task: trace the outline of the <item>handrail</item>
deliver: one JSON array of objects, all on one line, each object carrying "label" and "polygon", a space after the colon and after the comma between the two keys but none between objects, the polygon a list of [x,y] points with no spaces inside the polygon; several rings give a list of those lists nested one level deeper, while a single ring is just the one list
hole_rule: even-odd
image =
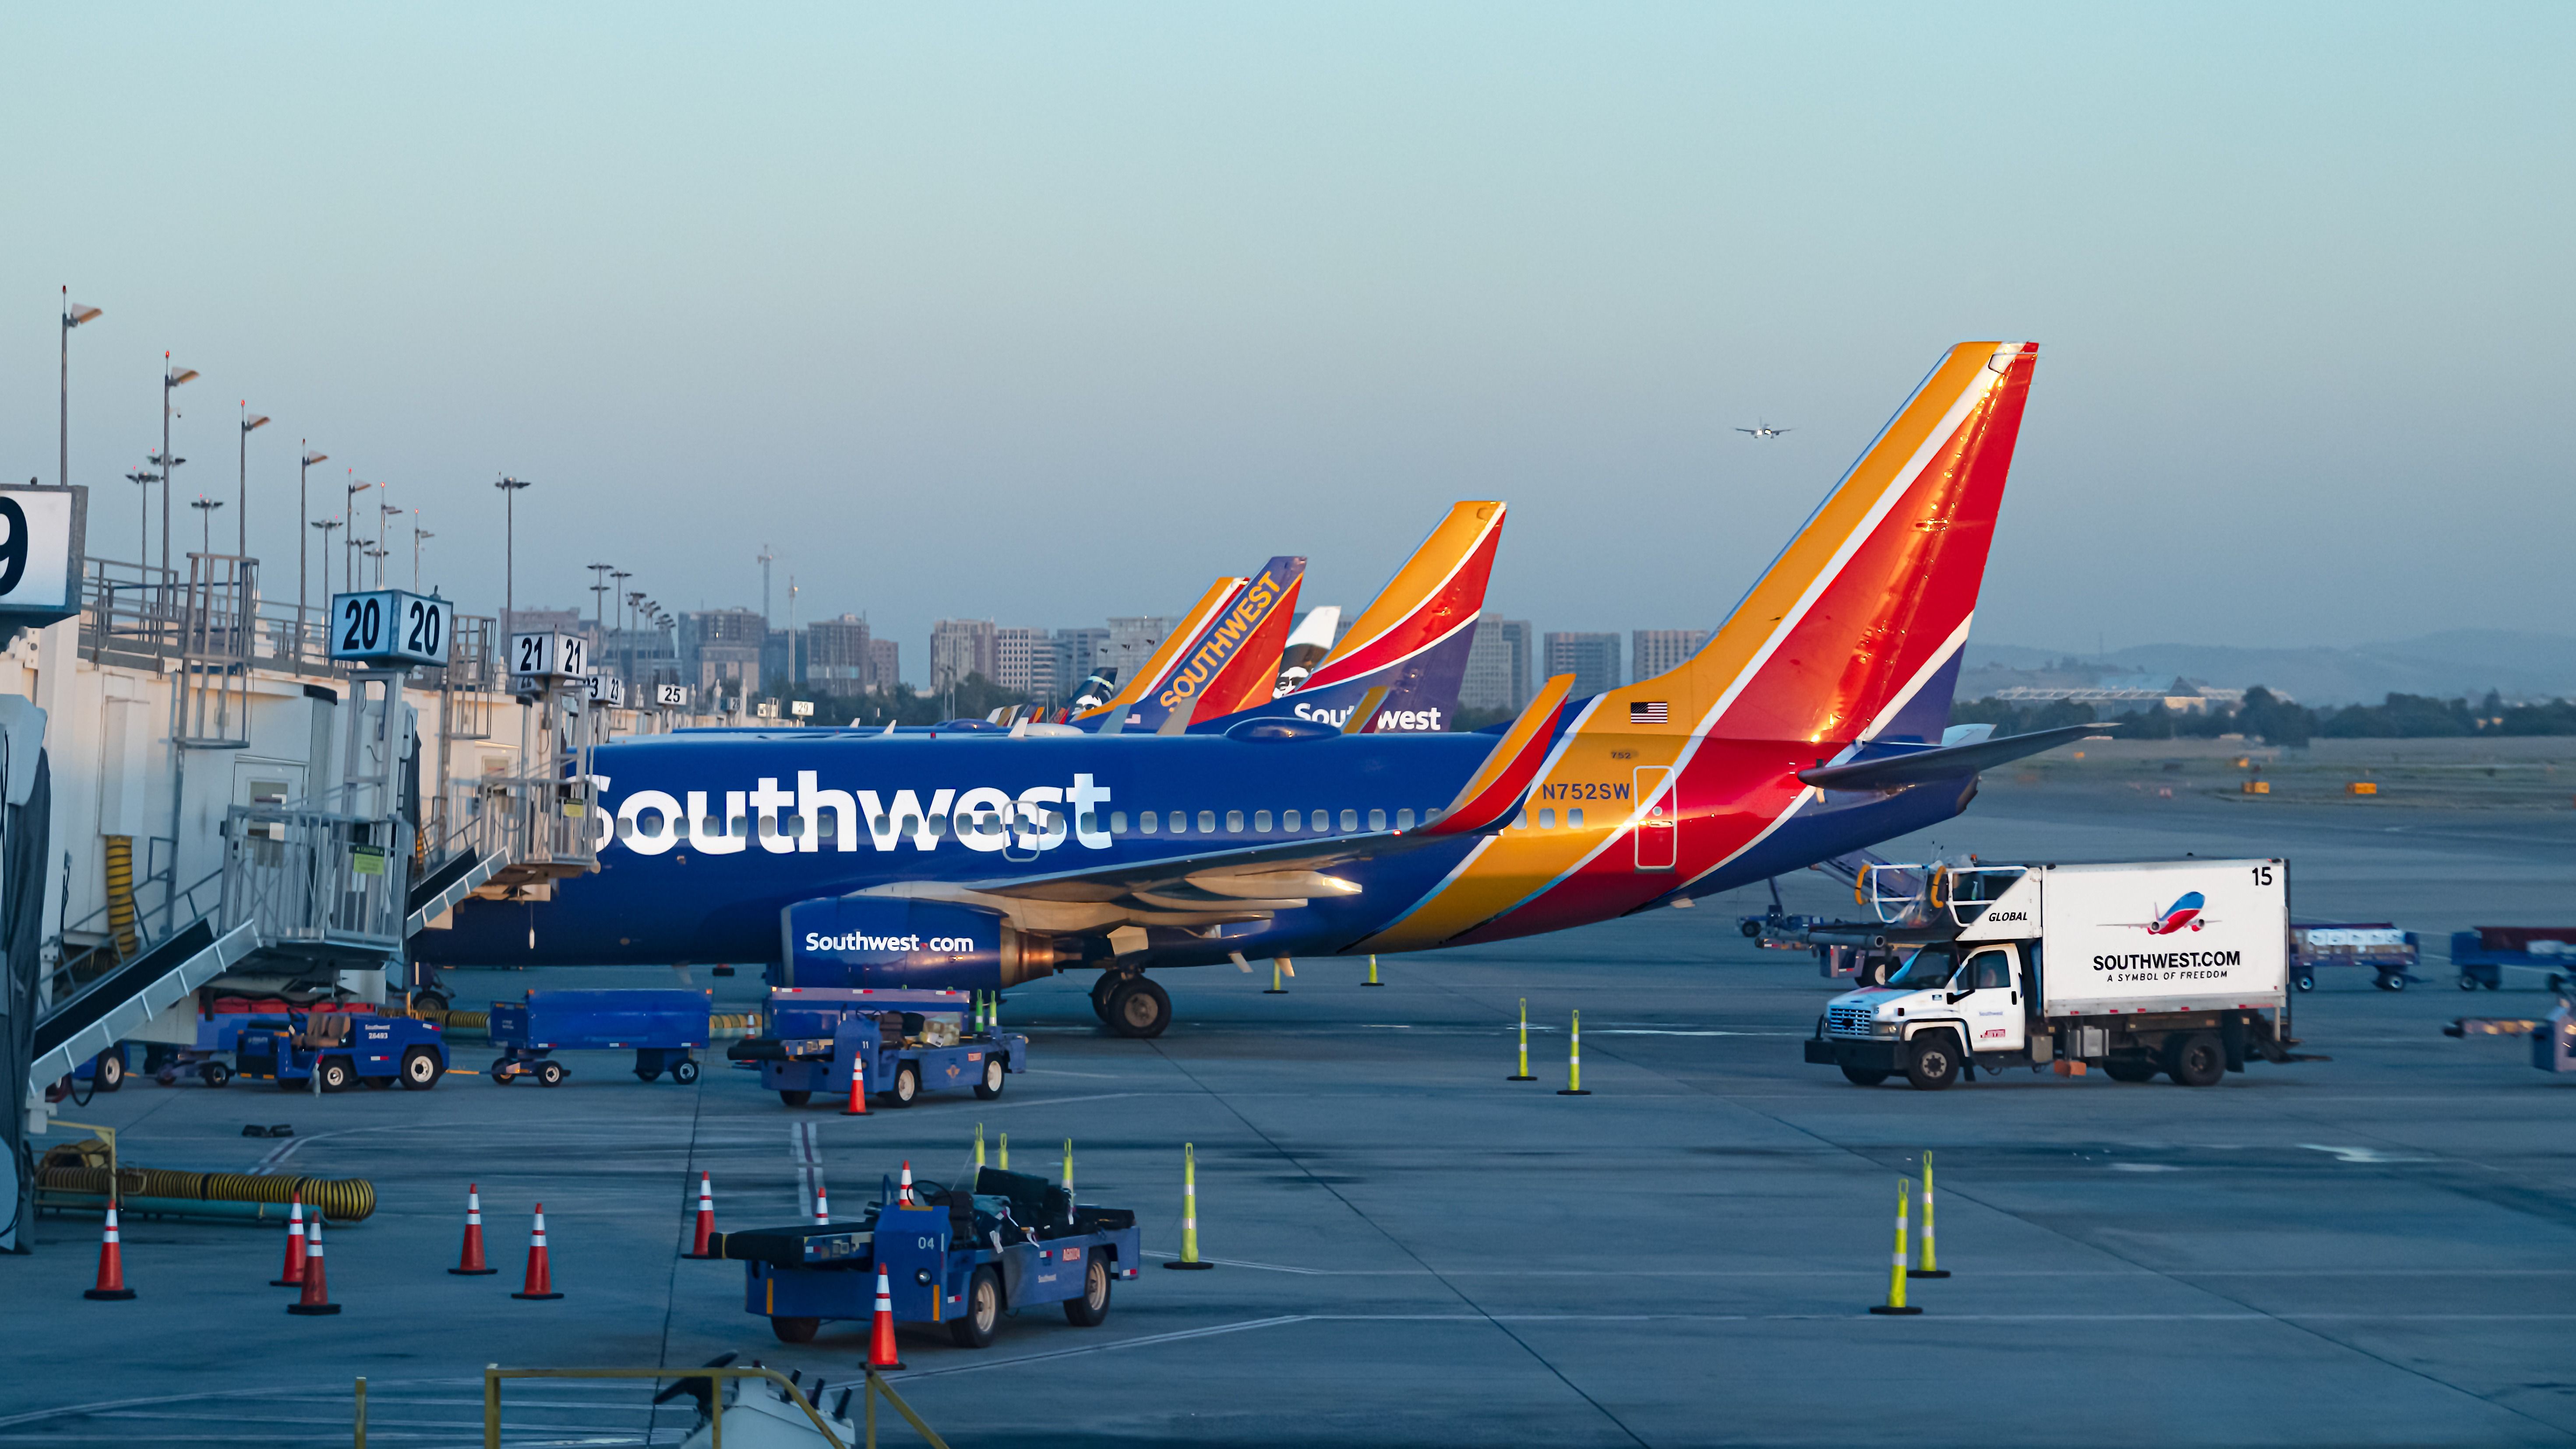
[{"label": "handrail", "polygon": [[[66,989],[83,985],[78,972],[103,951],[108,952],[108,964],[89,979],[101,978],[130,959],[137,959],[217,907],[198,904],[197,893],[220,883],[224,868],[219,866],[174,896],[177,901],[185,902],[186,916],[173,915],[172,928],[155,936],[142,923],[157,912],[137,912],[138,949],[131,958],[118,953],[112,931],[98,930],[105,939],[74,954],[67,937],[75,933],[90,934],[94,923],[103,925],[114,906],[103,904],[78,921],[61,925],[45,945],[50,947],[50,966],[46,967],[48,992],[54,1007],[69,999]],[[145,885],[167,880],[172,869],[167,867],[140,882]],[[39,961],[49,958],[40,950]]]},{"label": "handrail", "polygon": [[[723,1449],[724,1385],[729,1381],[762,1379],[778,1385],[788,1401],[803,1411],[832,1449],[854,1449],[839,1438],[816,1406],[807,1400],[797,1384],[778,1371],[762,1367],[740,1368],[713,1366],[691,1369],[652,1368],[634,1369],[506,1369],[489,1363],[484,1371],[484,1443],[487,1449],[501,1449],[501,1382],[506,1379],[703,1379],[709,1382],[712,1449]],[[880,1393],[934,1449],[949,1449],[944,1440],[909,1406],[873,1368],[865,1370],[866,1412],[864,1446],[876,1449],[875,1400]]]}]

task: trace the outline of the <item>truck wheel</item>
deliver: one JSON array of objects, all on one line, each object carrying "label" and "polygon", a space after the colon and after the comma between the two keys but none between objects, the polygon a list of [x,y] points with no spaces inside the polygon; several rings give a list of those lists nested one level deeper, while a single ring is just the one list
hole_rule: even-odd
[{"label": "truck wheel", "polygon": [[2126,1057],[2114,1057],[2103,1062],[2103,1072],[2115,1082],[2136,1084],[2150,1081],[2160,1069],[2152,1059],[2134,1059]]},{"label": "truck wheel", "polygon": [[1141,975],[1122,982],[1112,993],[1108,1006],[1108,1024],[1114,1033],[1130,1038],[1149,1039],[1159,1036],[1170,1025],[1171,1007],[1167,993],[1156,983]]},{"label": "truck wheel", "polygon": [[1884,1083],[1891,1074],[1887,1071],[1846,1065],[1839,1068],[1848,1081],[1858,1086],[1873,1087]]},{"label": "truck wheel", "polygon": [[2405,980],[2402,976],[2384,974],[2377,977],[2374,983],[2382,991],[2399,992],[2404,990]]},{"label": "truck wheel", "polygon": [[2315,984],[2313,975],[2301,975],[2294,978],[2295,989],[2301,992],[2308,992],[2313,991]]},{"label": "truck wheel", "polygon": [[1762,926],[1761,922],[1751,919],[1746,919],[1739,922],[1739,929],[1742,936],[1749,939],[1758,938],[1761,933]]},{"label": "truck wheel", "polygon": [[909,1107],[917,1101],[920,1091],[918,1068],[912,1063],[907,1062],[898,1065],[889,1095],[893,1106],[900,1107]]},{"label": "truck wheel", "polygon": [[330,1057],[317,1064],[315,1071],[320,1078],[322,1092],[329,1093],[346,1091],[351,1085],[355,1077],[353,1066],[346,1057]]},{"label": "truck wheel", "polygon": [[231,1068],[220,1062],[208,1062],[201,1067],[200,1073],[205,1085],[211,1088],[221,1088],[228,1085],[234,1074]]},{"label": "truck wheel", "polygon": [[2465,992],[2471,992],[2477,990],[2477,982],[2470,976],[2464,973],[2459,976],[2457,982],[2459,989]]},{"label": "truck wheel", "polygon": [[534,1069],[534,1075],[541,1086],[551,1088],[559,1085],[566,1075],[566,1071],[561,1064],[551,1060],[545,1060],[538,1063]]},{"label": "truck wheel", "polygon": [[446,1012],[452,1009],[449,997],[444,992],[434,988],[415,991],[411,996],[411,1008],[416,1011],[427,1011]]},{"label": "truck wheel", "polygon": [[677,1084],[684,1086],[692,1085],[699,1079],[700,1071],[698,1063],[692,1059],[684,1059],[670,1066],[669,1070],[672,1080]]},{"label": "truck wheel", "polygon": [[400,1062],[400,1079],[403,1086],[410,1090],[428,1090],[436,1086],[444,1074],[437,1052],[425,1046],[416,1046],[406,1051]]},{"label": "truck wheel", "polygon": [[1111,1281],[1106,1258],[1098,1248],[1090,1251],[1082,1295],[1064,1302],[1064,1312],[1069,1323],[1079,1328],[1097,1326],[1107,1318],[1110,1306]]},{"label": "truck wheel", "polygon": [[126,1073],[125,1064],[120,1051],[112,1050],[99,1055],[95,1060],[93,1071],[94,1092],[115,1092],[122,1086]]},{"label": "truck wheel", "polygon": [[974,1270],[966,1290],[964,1313],[950,1324],[951,1340],[959,1347],[977,1349],[989,1347],[993,1341],[1002,1307],[999,1276],[991,1265],[983,1265]]},{"label": "truck wheel", "polygon": [[821,1321],[819,1317],[797,1317],[775,1316],[770,1319],[773,1335],[782,1343],[801,1344],[812,1341],[817,1335]]},{"label": "truck wheel", "polygon": [[983,1065],[982,1076],[973,1089],[976,1097],[982,1100],[994,1100],[1003,1094],[1006,1074],[1003,1060],[998,1053],[987,1053]]},{"label": "truck wheel", "polygon": [[1933,1091],[1945,1089],[1956,1081],[1960,1071],[1961,1053],[1954,1033],[1945,1029],[1928,1032],[1912,1040],[1911,1062],[1906,1071],[1907,1080],[1916,1090]]},{"label": "truck wheel", "polygon": [[2169,1050],[2167,1073],[2176,1084],[2191,1087],[2204,1087],[2216,1084],[2222,1079],[2225,1069],[2225,1055],[2223,1046],[2216,1034],[2201,1032],[2182,1037]]},{"label": "truck wheel", "polygon": [[812,1096],[811,1090],[782,1090],[778,1094],[784,1104],[790,1107],[801,1107],[808,1104]]}]

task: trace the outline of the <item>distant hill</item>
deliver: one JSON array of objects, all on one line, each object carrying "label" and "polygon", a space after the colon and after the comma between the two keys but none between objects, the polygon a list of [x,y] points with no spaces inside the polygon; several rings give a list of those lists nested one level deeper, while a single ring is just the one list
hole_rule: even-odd
[{"label": "distant hill", "polygon": [[2114,676],[2184,677],[2215,686],[2241,688],[2262,684],[2312,706],[2380,702],[2389,692],[2477,699],[2493,688],[2509,699],[2576,698],[2576,637],[2500,630],[2451,630],[2410,639],[2342,648],[2247,648],[2218,645],[2156,644],[2133,646],[2104,655],[2006,644],[1969,643],[1958,695],[1970,700],[2013,686],[2082,686]]}]

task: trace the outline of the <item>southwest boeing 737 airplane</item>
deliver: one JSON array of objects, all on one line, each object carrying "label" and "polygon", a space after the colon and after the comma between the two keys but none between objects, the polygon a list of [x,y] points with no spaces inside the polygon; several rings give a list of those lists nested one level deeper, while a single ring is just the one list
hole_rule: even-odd
[{"label": "southwest boeing 737 airplane", "polygon": [[727,731],[627,739],[597,749],[599,872],[558,884],[547,902],[466,902],[450,930],[421,937],[431,965],[766,961],[781,984],[998,988],[1077,968],[1099,972],[1093,1003],[1115,1031],[1151,1037],[1169,1024],[1170,1000],[1147,972],[1272,956],[1412,951],[1554,931],[1724,890],[1867,846],[1958,814],[1973,796],[1978,772],[2097,727],[1944,745],[1945,723],[2035,363],[2035,344],[1975,342],[1950,349],[1700,652],[1674,671],[1585,699],[1560,675],[1509,725],[1479,733],[1382,734],[1368,698],[1354,704],[1346,725],[1270,714],[1211,733],[1167,735]]}]

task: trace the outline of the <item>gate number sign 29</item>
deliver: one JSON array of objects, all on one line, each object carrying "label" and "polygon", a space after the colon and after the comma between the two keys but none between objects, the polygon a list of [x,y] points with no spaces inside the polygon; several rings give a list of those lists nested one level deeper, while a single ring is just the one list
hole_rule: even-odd
[{"label": "gate number sign 29", "polygon": [[335,659],[388,664],[444,666],[448,661],[452,603],[397,590],[338,595],[333,598],[331,656]]}]

